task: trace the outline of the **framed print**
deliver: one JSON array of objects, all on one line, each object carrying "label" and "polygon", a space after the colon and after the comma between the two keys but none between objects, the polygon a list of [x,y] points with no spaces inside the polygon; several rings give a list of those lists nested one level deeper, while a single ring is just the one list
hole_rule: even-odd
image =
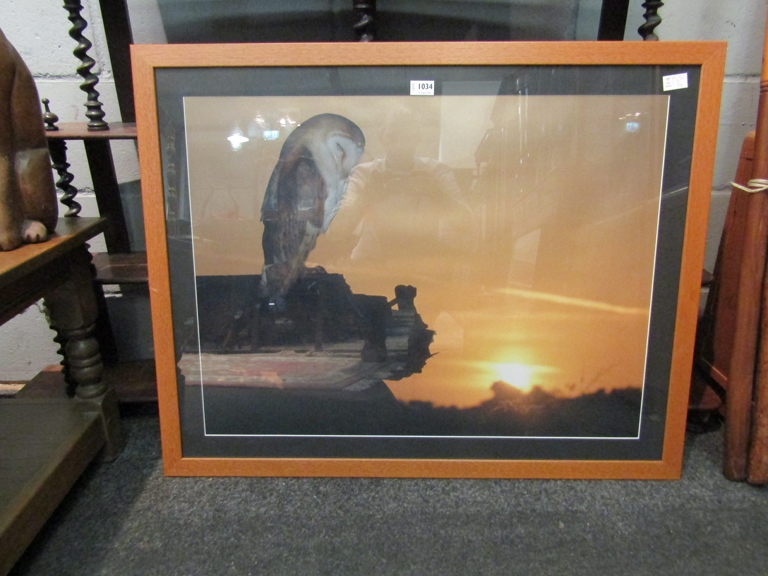
[{"label": "framed print", "polygon": [[132,46],[164,466],[168,475],[630,478],[679,477],[725,52],[723,43],[497,43],[193,45]]}]

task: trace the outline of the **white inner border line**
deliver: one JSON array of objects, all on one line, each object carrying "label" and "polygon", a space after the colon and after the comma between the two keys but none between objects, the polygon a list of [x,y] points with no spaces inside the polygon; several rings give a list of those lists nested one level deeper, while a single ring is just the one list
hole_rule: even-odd
[{"label": "white inner border line", "polygon": [[637,440],[641,435],[644,403],[646,388],[646,381],[648,365],[648,360],[651,331],[651,322],[653,310],[653,305],[655,281],[657,265],[660,223],[663,195],[664,170],[666,165],[666,151],[668,138],[670,99],[670,95],[666,94],[666,113],[664,137],[664,141],[662,152],[661,172],[659,185],[658,206],[656,230],[656,239],[654,249],[654,258],[652,271],[650,300],[648,310],[648,321],[645,359],[643,375],[643,384],[641,392],[640,412],[638,423]]},{"label": "white inner border line", "polygon": [[182,102],[184,118],[186,163],[188,184],[187,188],[189,196],[190,224],[190,237],[192,254],[193,276],[192,280],[194,289],[195,301],[195,326],[197,334],[198,360],[200,372],[200,384],[201,404],[204,436],[210,436],[207,432],[205,401],[205,388],[203,381],[202,353],[200,345],[201,340],[200,336],[199,319],[199,303],[197,289],[197,281],[194,233],[194,222],[192,206],[192,195],[191,191],[192,179],[190,173],[189,148],[189,131],[188,129],[186,105],[188,97],[183,97]]},{"label": "white inner border line", "polygon": [[205,434],[206,437],[234,438],[249,437],[294,438],[375,438],[386,439],[390,438],[395,439],[431,439],[502,440],[514,439],[527,440],[588,440],[637,441],[639,437],[621,437],[617,436],[605,437],[577,437],[573,436],[561,437],[533,436],[464,436],[406,435],[367,435],[345,434],[308,435],[298,434],[212,434]]}]

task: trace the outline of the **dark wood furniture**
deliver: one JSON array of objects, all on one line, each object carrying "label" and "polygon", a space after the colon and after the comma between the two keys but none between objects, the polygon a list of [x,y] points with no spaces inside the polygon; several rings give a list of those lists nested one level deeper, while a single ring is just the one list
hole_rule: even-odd
[{"label": "dark wood furniture", "polygon": [[43,297],[50,324],[57,333],[56,341],[62,346],[64,377],[75,395],[69,398],[59,390],[57,397],[40,397],[31,390],[9,399],[0,400],[0,575],[6,574],[86,467],[96,458],[110,461],[118,455],[123,445],[115,393],[102,377],[103,368],[98,343],[94,336],[97,307],[93,289],[91,259],[86,242],[106,229],[107,221],[100,218],[65,218],[59,220],[56,235],[45,243],[24,246],[12,252],[0,252],[0,323],[4,323]]},{"label": "dark wood furniture", "polygon": [[[691,410],[689,421],[704,424],[706,429],[718,412],[724,412],[724,402],[729,381],[730,365],[734,344],[734,335],[736,320],[736,306],[739,290],[739,275],[745,243],[745,222],[751,195],[734,187],[732,191],[713,273],[704,310],[698,324],[696,348],[689,406]],[[752,171],[755,131],[744,138],[734,182],[745,186],[750,178]]]},{"label": "dark wood furniture", "polygon": [[[699,328],[695,366],[717,396],[695,380],[691,400],[692,407],[723,411],[725,416],[723,473],[730,480],[745,480],[754,484],[768,484],[768,340],[765,336],[768,332],[768,279],[765,274],[768,243],[768,97],[768,37],[765,38],[763,62],[756,128],[744,141],[720,244],[714,275],[714,280]],[[721,398],[725,401],[724,407],[719,406]]]},{"label": "dark wood furniture", "polygon": [[[110,146],[110,140],[136,140],[136,124],[112,123],[106,130],[91,131],[85,122],[59,123],[56,131],[46,131],[54,167],[60,176],[67,170],[59,168],[57,160],[63,154],[66,161],[66,141],[83,140],[93,182],[94,189],[98,191],[97,199],[100,215],[111,223],[105,232],[105,239],[108,251],[112,253],[126,253],[130,251],[130,244],[126,220],[122,204]],[[57,183],[61,190],[61,185]]]},{"label": "dark wood furniture", "polygon": [[[136,129],[134,124],[128,47],[131,41],[126,0],[101,3],[105,13],[104,23],[115,77],[119,85],[118,96],[121,117],[125,122],[105,122],[97,86],[99,79],[91,70],[94,64],[87,51],[93,46],[87,36],[87,23],[82,16],[82,0],[63,0],[63,6],[72,25],[69,34],[78,44],[72,52],[81,63],[77,70],[84,80],[80,87],[86,94],[87,122],[57,123],[58,117],[49,111],[48,100],[43,100],[46,110],[44,118],[53,167],[60,176],[56,184],[63,194],[61,201],[68,209],[66,217],[77,216],[81,210],[76,198],[78,190],[72,183],[75,177],[70,173],[67,158],[67,141],[82,140],[86,153],[100,215],[110,224],[103,230],[108,253],[94,254],[93,263],[96,270],[97,300],[99,315],[96,331],[105,365],[104,380],[113,385],[121,401],[136,402],[156,400],[153,360],[121,362],[109,318],[108,309],[102,287],[108,285],[147,285],[146,258],[144,252],[132,252],[128,223],[114,166],[111,148],[111,140],[136,140]],[[33,388],[51,390],[59,387],[61,375],[44,370],[32,380]]]},{"label": "dark wood furniture", "polygon": [[[60,176],[57,186],[65,193],[61,202],[69,207],[70,213],[77,214],[80,208],[76,201],[77,190],[70,184],[75,177],[69,173],[66,158],[67,142],[80,140],[84,144],[96,195],[100,215],[109,221],[109,225],[104,232],[108,252],[93,254],[93,261],[96,271],[95,282],[99,288],[109,285],[147,285],[146,252],[131,252],[126,216],[124,212],[110,146],[112,140],[136,140],[136,126],[132,123],[110,123],[106,130],[89,130],[86,122],[57,124],[55,129],[46,131],[54,167]],[[156,401],[156,392],[153,360],[121,362],[119,357],[110,326],[107,306],[101,290],[97,290],[100,320],[97,329],[97,336],[102,347],[102,354],[105,364],[105,381],[113,385],[121,402],[133,402]],[[32,383],[50,388],[56,388],[61,377],[47,372],[36,376]]]}]

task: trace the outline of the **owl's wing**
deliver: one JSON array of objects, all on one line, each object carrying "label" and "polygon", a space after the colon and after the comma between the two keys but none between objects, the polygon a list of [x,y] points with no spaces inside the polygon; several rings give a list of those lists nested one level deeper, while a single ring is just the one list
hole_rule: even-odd
[{"label": "owl's wing", "polygon": [[282,170],[283,160],[279,160],[272,172],[261,208],[261,220],[264,224],[264,229],[262,237],[262,244],[265,266],[283,260],[280,248],[282,244],[279,233],[278,198],[280,175]]},{"label": "owl's wing", "polygon": [[262,220],[265,228],[262,239],[265,261],[265,274],[268,278],[269,294],[284,293],[303,270],[304,263],[314,246],[323,222],[323,208],[327,192],[324,181],[312,157],[306,149],[300,149],[278,162],[271,177],[262,207]]}]

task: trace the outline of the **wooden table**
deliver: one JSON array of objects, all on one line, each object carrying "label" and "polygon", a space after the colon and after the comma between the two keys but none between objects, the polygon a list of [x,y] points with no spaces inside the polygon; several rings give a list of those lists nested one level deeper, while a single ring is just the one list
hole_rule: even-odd
[{"label": "wooden table", "polygon": [[0,252],[0,325],[43,297],[50,324],[57,333],[56,341],[62,346],[65,378],[74,392],[74,397],[46,398],[13,398],[0,400],[0,576],[7,573],[90,462],[98,457],[105,461],[116,458],[123,445],[115,392],[102,380],[103,368],[94,332],[97,310],[92,281],[91,258],[85,242],[107,229],[107,221],[100,218],[64,218],[59,220],[56,235],[44,243],[24,246],[11,252]]}]

